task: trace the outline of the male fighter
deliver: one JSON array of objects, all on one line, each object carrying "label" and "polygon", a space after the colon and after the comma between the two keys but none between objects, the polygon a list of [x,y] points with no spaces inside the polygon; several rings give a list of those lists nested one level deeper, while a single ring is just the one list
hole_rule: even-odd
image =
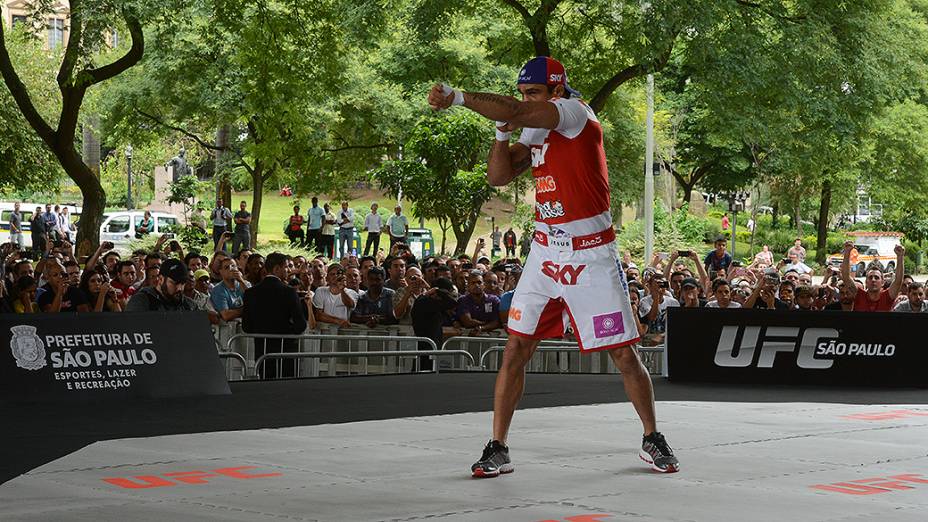
[{"label": "male fighter", "polygon": [[[506,441],[512,416],[524,390],[525,369],[541,339],[563,336],[566,326],[572,323],[582,354],[606,349],[621,372],[625,389],[643,424],[644,434],[640,458],[658,472],[677,472],[679,463],[663,436],[656,430],[652,382],[634,347],[639,337],[617,251],[611,220],[608,175],[603,144],[603,131],[594,113],[569,86],[563,64],[546,56],[530,60],[519,73],[518,86],[523,101],[495,94],[462,92],[441,84],[433,85],[427,100],[434,110],[443,110],[459,104],[497,123],[496,138],[488,159],[488,183],[502,187],[531,166],[536,186],[536,229],[530,253],[512,301],[508,325],[509,337],[495,387],[493,437],[472,469],[473,477],[493,477],[514,471]],[[511,132],[522,129],[518,142],[510,145]]]}]

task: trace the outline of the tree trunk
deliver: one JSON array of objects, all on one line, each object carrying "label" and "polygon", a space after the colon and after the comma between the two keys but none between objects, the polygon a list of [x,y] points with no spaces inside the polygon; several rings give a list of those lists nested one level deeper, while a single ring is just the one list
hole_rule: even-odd
[{"label": "tree trunk", "polygon": [[101,149],[98,134],[98,130],[100,126],[98,115],[94,114],[87,118],[86,122],[82,126],[82,152],[83,162],[99,177],[100,171]]},{"label": "tree trunk", "polygon": [[802,238],[803,236],[803,231],[801,219],[801,207],[802,199],[801,195],[797,195],[795,202],[794,215],[794,222],[797,232],[797,236],[795,237]]},{"label": "tree trunk", "polygon": [[98,178],[82,160],[72,143],[56,146],[52,150],[67,174],[77,185],[81,191],[83,201],[82,206],[76,241],[76,255],[81,256],[88,256],[93,254],[99,243],[99,234],[106,203],[106,195]]},{"label": "tree trunk", "polygon": [[229,162],[228,160],[229,152],[225,150],[228,146],[228,138],[231,128],[227,125],[221,125],[217,131],[216,136],[216,146],[220,148],[216,155],[214,175],[217,185],[217,197],[222,199],[228,207],[232,208],[234,206],[231,201],[231,191],[230,174],[228,166]]},{"label": "tree trunk", "polygon": [[826,178],[823,182],[818,220],[818,224],[816,248],[816,262],[823,265],[825,264],[827,253],[827,237],[831,196],[832,192],[831,181]]},{"label": "tree trunk", "polygon": [[477,218],[469,219],[463,223],[456,223],[452,217],[451,222],[451,227],[457,241],[454,254],[459,255],[466,252],[467,247],[472,236],[479,216]]},{"label": "tree trunk", "polygon": [[778,228],[779,202],[773,202],[772,207],[772,229]]},{"label": "tree trunk", "polygon": [[251,244],[253,248],[257,248],[259,226],[263,200],[264,184],[264,169],[261,161],[257,159],[252,175],[252,186],[253,194],[251,208],[251,216],[252,218],[250,230],[251,238]]}]

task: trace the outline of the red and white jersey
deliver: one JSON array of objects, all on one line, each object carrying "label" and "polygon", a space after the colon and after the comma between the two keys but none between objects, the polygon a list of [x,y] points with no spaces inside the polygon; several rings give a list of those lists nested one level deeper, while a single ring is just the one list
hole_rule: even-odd
[{"label": "red and white jersey", "polygon": [[531,149],[532,171],[536,186],[536,229],[549,234],[579,236],[595,233],[611,227],[610,193],[602,127],[591,108],[580,100],[559,98],[550,100],[559,112],[559,125],[554,129],[524,128],[518,141]]}]

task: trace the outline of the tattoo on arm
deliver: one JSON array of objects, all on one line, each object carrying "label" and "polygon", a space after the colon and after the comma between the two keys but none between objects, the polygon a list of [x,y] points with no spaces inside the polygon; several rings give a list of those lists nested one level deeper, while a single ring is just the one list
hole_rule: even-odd
[{"label": "tattoo on arm", "polygon": [[[503,111],[508,114],[515,114],[518,110],[520,102],[511,97],[490,93],[483,93],[481,92],[475,93],[467,92],[465,99],[465,105],[479,113],[489,117],[489,115],[485,114],[483,109],[496,113]],[[495,119],[506,119],[504,118],[494,118]]]}]

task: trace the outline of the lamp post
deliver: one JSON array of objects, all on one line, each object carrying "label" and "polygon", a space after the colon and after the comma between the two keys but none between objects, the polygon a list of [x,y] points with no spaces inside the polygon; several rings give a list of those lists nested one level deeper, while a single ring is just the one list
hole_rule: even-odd
[{"label": "lamp post", "polygon": [[127,168],[127,198],[126,202],[127,210],[130,210],[134,207],[132,199],[132,173],[131,169],[133,149],[131,144],[126,146],[125,153]]}]

